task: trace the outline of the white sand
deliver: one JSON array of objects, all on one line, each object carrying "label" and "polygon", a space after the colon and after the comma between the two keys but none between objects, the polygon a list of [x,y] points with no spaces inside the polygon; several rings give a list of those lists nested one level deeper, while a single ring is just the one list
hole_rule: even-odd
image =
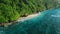
[{"label": "white sand", "polygon": [[39,13],[35,14],[32,14],[26,17],[22,17],[17,20],[17,22],[22,21],[35,17],[39,15]]}]

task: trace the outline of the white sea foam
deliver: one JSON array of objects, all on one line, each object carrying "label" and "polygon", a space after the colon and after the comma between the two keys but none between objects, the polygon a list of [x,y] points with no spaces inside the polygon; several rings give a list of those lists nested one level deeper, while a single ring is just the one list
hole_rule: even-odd
[{"label": "white sea foam", "polygon": [[60,17],[60,15],[50,15],[53,17]]}]

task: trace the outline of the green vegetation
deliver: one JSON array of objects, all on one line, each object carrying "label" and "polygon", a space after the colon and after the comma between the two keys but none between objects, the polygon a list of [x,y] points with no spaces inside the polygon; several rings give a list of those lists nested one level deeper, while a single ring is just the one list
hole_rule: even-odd
[{"label": "green vegetation", "polygon": [[25,15],[25,16],[33,13],[38,13],[36,12],[42,11],[47,9],[59,7],[59,5],[58,1],[54,0],[0,0],[0,23],[4,23],[14,21],[18,18]]}]

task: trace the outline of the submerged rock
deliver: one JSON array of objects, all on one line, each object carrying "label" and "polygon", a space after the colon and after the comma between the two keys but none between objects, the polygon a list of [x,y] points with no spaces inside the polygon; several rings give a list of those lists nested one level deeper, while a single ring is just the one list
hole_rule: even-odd
[{"label": "submerged rock", "polygon": [[41,12],[41,16],[40,14],[37,16],[27,20],[18,22],[15,24],[11,25],[5,29],[5,33],[3,34],[60,34],[60,8],[56,8],[58,9],[45,10],[47,11]]}]

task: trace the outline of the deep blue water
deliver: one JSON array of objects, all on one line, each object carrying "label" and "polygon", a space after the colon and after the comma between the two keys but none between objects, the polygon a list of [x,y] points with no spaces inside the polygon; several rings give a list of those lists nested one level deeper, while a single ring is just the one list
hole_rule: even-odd
[{"label": "deep blue water", "polygon": [[52,9],[41,12],[41,16],[40,14],[37,16],[33,18],[23,21],[18,22],[15,24],[8,26],[10,27],[4,28],[0,28],[0,34],[60,34],[60,8],[56,8],[58,9]]}]

